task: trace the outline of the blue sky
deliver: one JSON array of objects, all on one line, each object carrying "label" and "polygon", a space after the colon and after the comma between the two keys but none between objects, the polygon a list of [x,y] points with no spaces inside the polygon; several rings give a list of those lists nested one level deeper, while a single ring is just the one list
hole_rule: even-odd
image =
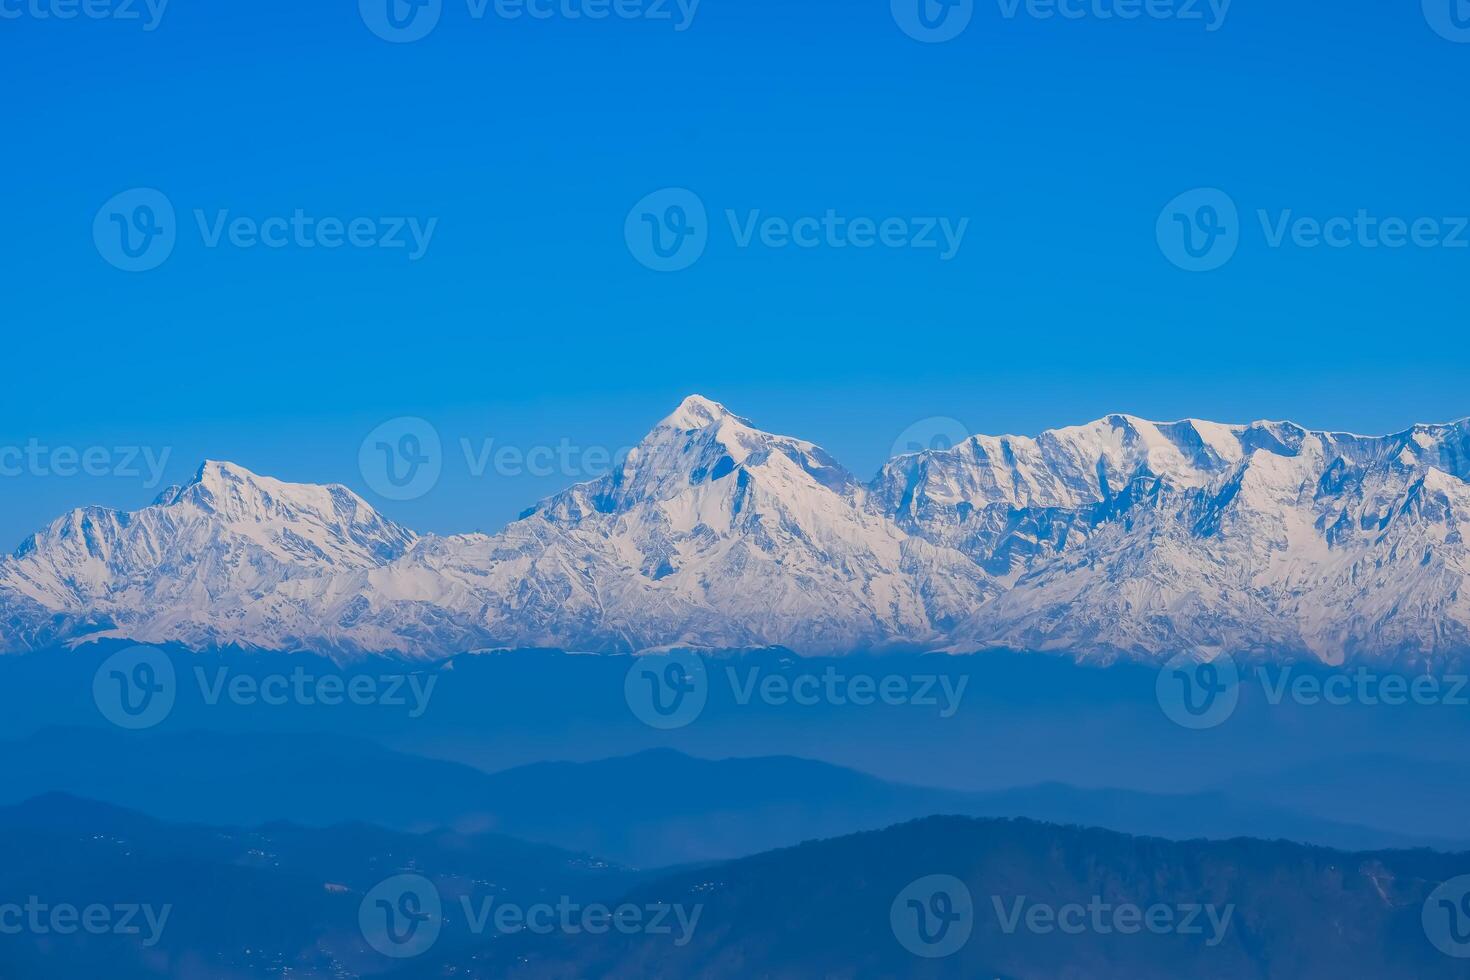
[{"label": "blue sky", "polygon": [[[492,529],[582,472],[472,474],[462,446],[617,448],[632,442],[690,391],[706,393],[767,427],[817,440],[860,474],[873,472],[904,428],[929,416],[955,417],[971,430],[1029,432],[1121,410],[1151,417],[1291,418],[1308,425],[1376,432],[1468,415],[1465,294],[1470,248],[1270,245],[1269,227],[1304,216],[1432,219],[1444,238],[1470,210],[1463,103],[1470,47],[1438,34],[1419,5],[1350,0],[1328,8],[1237,0],[1218,23],[1176,17],[1104,18],[1121,0],[1088,0],[1079,19],[1005,13],[1010,0],[977,0],[967,29],[946,43],[920,43],[901,31],[886,0],[703,0],[683,31],[672,20],[626,19],[471,17],[465,0],[445,0],[437,27],[417,43],[387,43],[366,28],[357,3],[209,5],[173,0],[150,32],[138,20],[37,17],[66,0],[2,0],[0,79],[6,85],[3,266],[7,356],[0,393],[0,445],[168,449],[167,481],[185,480],[207,455],[291,480],[347,482],[392,516],[424,530]],[[937,249],[740,246],[738,228],[764,218],[820,217],[831,211],[845,220],[967,221],[959,249],[946,261]],[[384,235],[397,218],[435,223],[421,258],[404,249],[207,246],[202,222],[289,217],[299,208],[311,220],[367,218]],[[60,476],[25,467],[0,479],[0,548],[74,504],[140,505],[157,492],[136,475]],[[401,415],[426,418],[444,439],[443,475],[429,493],[401,502],[375,496],[357,465],[360,444],[374,425]],[[127,273],[105,261],[92,232],[103,203],[132,188],[157,188],[176,211],[176,245],[157,269]],[[659,273],[640,264],[623,231],[635,201],[666,187],[689,189],[707,211],[705,252],[685,270]],[[1164,205],[1193,188],[1219,188],[1239,210],[1234,256],[1214,272],[1188,272],[1171,263],[1156,234]]]}]

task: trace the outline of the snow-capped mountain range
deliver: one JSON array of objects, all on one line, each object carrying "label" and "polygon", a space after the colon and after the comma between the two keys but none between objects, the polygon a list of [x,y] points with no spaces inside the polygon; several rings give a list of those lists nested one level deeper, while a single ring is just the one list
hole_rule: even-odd
[{"label": "snow-capped mountain range", "polygon": [[900,455],[865,484],[811,442],[763,432],[715,402],[693,395],[654,428],[610,475],[549,497],[496,535],[420,536],[388,520],[346,487],[286,484],[226,463],[206,462],[194,480],[135,513],[85,507],[64,515],[0,561],[0,650],[14,652],[107,637],[208,648],[219,646],[432,658],[485,648],[548,647],[603,652],[780,646],[810,655],[896,648],[967,652],[996,647],[1063,651],[1085,659],[1162,658],[1187,650],[1254,657],[1446,667],[1470,654],[1470,419],[1378,437],[1310,431],[1289,423],[1151,422],[1122,414],[1032,437],[976,435],[953,448]]}]

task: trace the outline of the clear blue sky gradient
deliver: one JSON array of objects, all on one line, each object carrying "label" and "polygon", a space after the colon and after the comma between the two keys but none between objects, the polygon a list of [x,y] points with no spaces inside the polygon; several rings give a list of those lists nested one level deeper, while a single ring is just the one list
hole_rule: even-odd
[{"label": "clear blue sky gradient", "polygon": [[[0,444],[169,447],[169,481],[185,480],[209,456],[291,480],[348,483],[390,515],[424,531],[491,530],[576,476],[471,476],[458,444],[625,446],[694,390],[718,399],[767,428],[812,438],[864,476],[875,470],[902,429],[927,416],[954,416],[974,431],[1027,433],[1120,411],[1158,418],[1290,418],[1307,425],[1376,432],[1469,415],[1466,294],[1470,249],[1267,248],[1254,212],[1425,217],[1470,215],[1465,110],[1470,48],[1432,32],[1418,4],[1355,0],[1325,6],[1236,0],[1219,31],[1175,20],[1006,19],[995,0],[979,0],[969,30],[948,44],[919,44],[897,29],[886,0],[703,0],[688,31],[660,22],[469,19],[463,0],[447,0],[438,29],[417,44],[387,44],[365,29],[355,2],[211,4],[174,0],[156,31],[117,21],[0,19],[0,80],[4,85],[3,373],[0,377]],[[205,248],[192,228],[194,208],[243,214],[438,218],[429,253],[412,263],[399,251]],[[958,257],[942,263],[932,251],[736,248],[722,214],[820,215],[830,208],[847,217],[947,216],[971,222]],[[358,444],[379,421],[404,414],[428,418],[445,438],[445,474],[431,493],[404,503],[373,497],[358,469]],[[711,244],[691,269],[662,275],[640,266],[623,242],[624,217],[638,198],[669,185],[693,189],[710,208]],[[180,242],[160,269],[130,275],[105,263],[92,243],[92,218],[111,195],[138,186],[162,189],[180,211]],[[1225,189],[1245,218],[1238,254],[1215,273],[1182,272],[1160,254],[1154,225],[1166,201],[1197,186]],[[141,505],[157,493],[137,478],[27,475],[0,477],[0,549],[75,504]]]}]

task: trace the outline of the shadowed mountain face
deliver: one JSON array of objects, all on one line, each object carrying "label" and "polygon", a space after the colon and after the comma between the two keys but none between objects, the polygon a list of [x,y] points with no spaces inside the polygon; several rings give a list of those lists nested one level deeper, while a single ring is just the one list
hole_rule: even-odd
[{"label": "shadowed mountain face", "polygon": [[[248,830],[164,823],[134,812],[54,793],[0,811],[0,902],[23,907],[6,919],[0,939],[0,977],[33,980],[75,980],[80,977],[173,978],[339,977],[379,973],[393,963],[366,943],[358,922],[363,899],[384,879],[411,872],[431,880],[450,905],[441,939],[449,948],[466,940],[464,921],[451,904],[456,897],[526,904],[570,895],[583,902],[613,898],[639,879],[637,874],[590,857],[496,835],[402,834],[359,823],[315,829],[277,823]],[[80,930],[53,916],[66,908],[105,907],[109,926],[100,930]]]},{"label": "shadowed mountain face", "polygon": [[1428,898],[1433,916],[1451,913],[1430,898],[1439,883],[1470,870],[1470,856],[1412,852],[1350,853],[1250,840],[1174,842],[1021,821],[932,818],[871,833],[818,842],[677,874],[637,887],[624,901],[700,908],[699,922],[688,943],[663,934],[520,936],[466,956],[458,954],[411,965],[401,977],[548,978],[773,978],[986,977],[1079,980],[1172,980],[1179,978],[1418,978],[1466,976],[1464,962],[1446,955],[1429,942],[1423,921]]},{"label": "shadowed mountain face", "polygon": [[1031,436],[975,436],[950,449],[900,455],[865,484],[810,441],[769,433],[708,399],[692,395],[653,428],[609,475],[551,496],[495,535],[417,536],[385,519],[346,488],[287,484],[225,463],[207,462],[193,481],[134,513],[86,507],[63,515],[0,562],[0,651],[32,650],[84,638],[111,637],[205,649],[224,646],[356,656],[380,653],[434,659],[490,647],[546,647],[622,653],[680,646],[717,649],[784,647],[812,656],[868,649],[972,651],[992,647],[1057,651],[1086,660],[1165,659],[1185,649],[1317,662],[1391,662],[1442,670],[1470,652],[1470,483],[1470,420],[1372,437],[1305,429],[1289,423],[1152,422],[1123,414]]},{"label": "shadowed mountain face", "polygon": [[[1177,838],[1242,836],[1277,837],[1347,848],[1454,844],[1357,826],[1325,817],[1305,817],[1264,801],[1246,803],[1215,793],[1170,795],[1081,789],[1056,784],[979,793],[901,785],[825,763],[787,757],[706,760],[663,749],[591,763],[540,763],[490,774],[462,765],[389,751],[363,740],[288,735],[130,734],[68,728],[2,747],[9,759],[0,803],[60,790],[124,805],[176,820],[254,824],[283,819],[319,825],[358,820],[411,830],[445,827],[470,833],[490,831],[602,856],[636,868],[733,858],[816,838],[837,836],[940,813],[1026,817]],[[186,787],[172,776],[181,771],[191,774]]]}]

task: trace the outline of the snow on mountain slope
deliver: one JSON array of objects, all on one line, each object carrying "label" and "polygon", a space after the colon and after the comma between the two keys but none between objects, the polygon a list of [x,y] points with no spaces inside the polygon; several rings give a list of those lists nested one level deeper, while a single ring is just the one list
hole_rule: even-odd
[{"label": "snow on mountain slope", "polygon": [[483,647],[548,646],[601,651],[782,645],[807,654],[913,647],[967,651],[992,646],[1060,650],[1088,658],[1165,657],[1185,648],[1221,649],[1245,655],[1446,664],[1469,653],[1470,420],[1379,437],[1308,431],[1290,423],[1150,422],[1122,414],[1029,438],[976,436],[951,449],[899,456],[865,485],[812,443],[761,431],[716,403],[693,395],[653,429],[613,474],[549,497],[498,534],[413,538],[342,487],[294,487],[210,462],[195,480],[134,515],[93,509],[68,514],[0,563],[0,649],[27,649],[98,633],[156,641],[432,657]]},{"label": "snow on mountain slope", "polygon": [[[397,562],[331,583],[328,621],[337,625],[330,642],[342,650],[392,648],[412,653],[442,652],[456,636],[462,646],[556,646],[595,650],[640,650],[663,646],[738,647],[785,645],[808,652],[842,652],[873,646],[921,646],[939,643],[978,600],[995,593],[983,572],[959,553],[910,536],[864,505],[868,490],[817,447],[801,440],[764,433],[711,401],[691,396],[630,452],[622,466],[606,478],[576,486],[543,502],[501,533],[426,540]],[[315,586],[293,581],[268,602],[305,612]]]},{"label": "snow on mountain slope", "polygon": [[884,465],[873,485],[883,508],[914,534],[958,548],[995,574],[1005,579],[1082,541],[1158,477],[1177,488],[1203,488],[1239,464],[1257,446],[1285,450],[1300,443],[1304,431],[1285,424],[1257,423],[1249,428],[1190,420],[1163,425],[1124,415],[1114,415],[1089,424],[1044,432],[1036,438],[975,436],[948,451],[930,451],[902,456]]},{"label": "snow on mountain slope", "polygon": [[[1091,464],[1106,477],[1087,485],[1069,506],[1035,508],[1023,498],[989,503],[989,512],[958,517],[958,506],[935,505],[909,528],[935,541],[954,541],[981,564],[1014,577],[1006,593],[977,611],[961,635],[992,645],[1069,650],[1077,654],[1149,656],[1171,649],[1201,648],[1264,656],[1307,655],[1328,662],[1389,658],[1418,664],[1470,651],[1464,536],[1470,498],[1466,447],[1470,421],[1378,438],[1311,432],[1276,422],[1229,429],[1233,442],[1219,440],[1206,460],[1156,451],[1135,453],[1123,466],[1105,452],[1115,439],[1087,442],[1097,458],[1065,457],[1063,473]],[[1112,425],[1126,434],[1140,422],[1118,419]],[[935,495],[919,480],[914,495],[931,501]],[[1037,526],[1066,529],[1044,537],[1029,533]],[[967,528],[1002,528],[1001,533],[966,533]]]},{"label": "snow on mountain slope", "polygon": [[151,506],[132,513],[93,507],[71,511],[23,543],[15,554],[0,561],[0,619],[20,632],[2,647],[25,646],[27,636],[50,640],[91,632],[112,633],[142,640],[174,640],[199,646],[238,640],[234,626],[253,597],[290,578],[375,566],[400,557],[414,541],[414,534],[379,516],[364,500],[342,486],[293,485],[255,475],[232,464],[207,461],[189,485],[168,488]]}]

